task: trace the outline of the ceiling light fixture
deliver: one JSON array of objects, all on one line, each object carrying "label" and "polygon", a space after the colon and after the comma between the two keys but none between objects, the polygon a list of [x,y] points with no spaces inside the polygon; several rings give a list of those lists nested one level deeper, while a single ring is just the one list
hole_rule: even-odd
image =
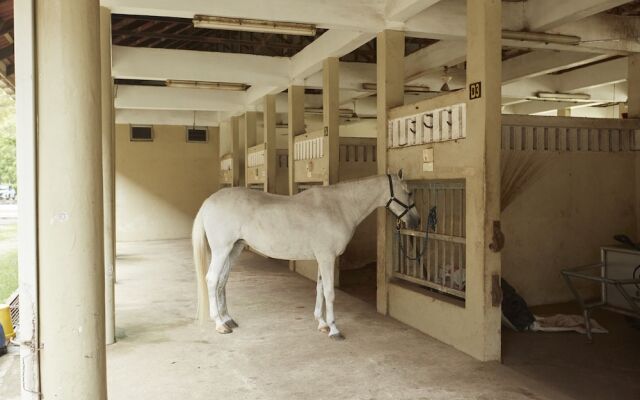
[{"label": "ceiling light fixture", "polygon": [[182,88],[188,88],[207,89],[214,90],[237,91],[244,91],[248,89],[249,85],[238,83],[209,82],[198,81],[177,80],[166,80],[165,83],[167,87]]},{"label": "ceiling light fixture", "polygon": [[[433,93],[430,87],[421,85],[404,85],[404,93]],[[362,89],[368,91],[377,91],[377,83],[362,83]]]},{"label": "ceiling light fixture", "polygon": [[502,38],[505,39],[536,42],[570,45],[578,45],[581,41],[580,37],[571,35],[553,34],[541,32],[518,31],[504,30],[502,32]]},{"label": "ceiling light fixture", "polygon": [[545,92],[539,92],[535,94],[538,99],[549,100],[559,100],[579,102],[591,100],[591,95],[584,93],[577,93]]},{"label": "ceiling light fixture", "polygon": [[215,29],[241,31],[272,33],[291,35],[311,36],[315,36],[316,32],[316,26],[311,24],[307,24],[261,20],[238,18],[233,18],[199,15],[195,15],[193,19],[193,24],[195,28]]}]

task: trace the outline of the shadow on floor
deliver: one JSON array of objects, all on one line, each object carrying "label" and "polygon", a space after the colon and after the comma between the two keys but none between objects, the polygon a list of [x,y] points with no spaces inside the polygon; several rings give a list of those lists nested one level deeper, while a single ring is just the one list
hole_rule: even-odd
[{"label": "shadow on floor", "polygon": [[[561,332],[557,333],[515,332],[504,328],[502,338],[503,364],[515,371],[537,381],[542,382],[573,398],[582,400],[629,399],[640,399],[640,330],[633,328],[624,316],[602,310],[595,310],[593,316],[602,326],[609,330],[609,334],[594,334],[594,342],[589,344],[585,335]],[[545,316],[561,313],[566,314],[580,314],[578,307],[571,303],[557,305],[532,307],[533,314]]]}]

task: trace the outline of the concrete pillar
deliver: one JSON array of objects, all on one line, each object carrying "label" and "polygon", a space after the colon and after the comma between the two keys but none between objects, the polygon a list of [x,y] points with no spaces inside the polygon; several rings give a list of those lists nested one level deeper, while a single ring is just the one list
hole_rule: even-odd
[{"label": "concrete pillar", "polygon": [[115,201],[115,118],[113,96],[113,81],[111,71],[111,13],[108,8],[100,7],[101,73],[102,77],[101,82],[102,97],[101,101],[102,111],[102,163],[103,185],[104,219],[105,305],[105,338],[106,344],[115,344]]},{"label": "concrete pillar", "polygon": [[275,95],[267,95],[264,99],[263,115],[264,129],[264,133],[263,137],[266,150],[265,164],[266,174],[264,189],[265,192],[274,193],[276,192],[277,157],[276,152],[277,148],[276,139],[276,110]]},{"label": "concrete pillar", "polygon": [[38,167],[38,236],[39,312],[41,390],[42,398],[73,400],[106,400],[105,313],[102,169],[101,132],[100,13],[98,0],[36,0],[36,40],[38,141],[37,145]]},{"label": "concrete pillar", "polygon": [[[388,109],[403,105],[404,99],[404,67],[405,35],[402,31],[384,30],[377,35],[377,153],[378,175],[387,173],[387,131]],[[385,209],[379,209],[377,216],[378,223],[377,236],[377,311],[383,314],[388,314],[388,282],[391,271],[387,271],[387,266],[392,266],[392,243],[391,230],[393,226],[392,218]]]},{"label": "concrete pillar", "polygon": [[324,60],[323,65],[323,124],[326,136],[328,136],[328,156],[329,168],[328,179],[323,184],[328,185],[338,183],[339,175],[339,79],[339,59],[336,57],[331,57]]},{"label": "concrete pillar", "polygon": [[640,119],[640,54],[636,53],[628,57],[628,76],[627,80],[628,88],[628,118]]},{"label": "concrete pillar", "polygon": [[239,123],[239,117],[231,117],[230,123],[231,143],[231,148],[233,156],[233,171],[232,187],[240,186],[240,178],[245,173],[241,169],[241,157]]},{"label": "concrete pillar", "polygon": [[245,169],[244,167],[245,175],[245,185],[249,186],[248,185],[248,176],[249,170],[246,166],[246,162],[248,162],[248,149],[256,145],[257,143],[257,112],[253,111],[247,111],[244,115],[244,142],[245,144],[244,151]]},{"label": "concrete pillar", "polygon": [[297,185],[295,181],[295,173],[294,168],[295,164],[294,159],[294,140],[296,136],[305,132],[304,109],[304,96],[305,98],[304,86],[292,86],[294,85],[288,87],[288,163],[289,185],[289,195],[295,195],[298,191]]},{"label": "concrete pillar", "polygon": [[209,140],[212,144],[214,157],[213,168],[214,181],[212,187],[213,185],[213,192],[220,190],[220,127],[218,126],[208,127],[209,136]]},{"label": "concrete pillar", "polygon": [[571,108],[563,108],[557,110],[557,116],[562,117],[570,117],[571,115]]},{"label": "concrete pillar", "polygon": [[[298,187],[295,180],[294,140],[296,136],[305,132],[304,108],[305,104],[305,90],[304,86],[292,85],[288,89],[288,165],[289,187],[289,194],[292,196],[298,193]],[[294,272],[296,268],[294,260],[289,260],[289,269]]]},{"label": "concrete pillar", "polygon": [[16,72],[16,128],[17,176],[20,193],[18,197],[18,216],[20,227],[18,231],[19,309],[21,321],[16,342],[21,343],[20,352],[21,400],[40,400],[40,379],[39,375],[40,347],[38,324],[38,258],[37,179],[37,116],[36,75],[37,67],[35,57],[36,41],[35,36],[35,1],[15,1],[14,8],[15,61],[20,67]]},{"label": "concrete pillar", "polygon": [[[635,54],[628,57],[628,75],[627,80],[628,90],[627,113],[628,118],[633,119],[640,119],[640,54]],[[640,153],[636,152],[635,159],[635,171],[636,178],[635,182],[636,192],[636,240],[640,240]]]},{"label": "concrete pillar", "polygon": [[468,260],[473,260],[473,264],[467,268],[467,292],[465,307],[476,322],[476,335],[482,335],[473,355],[480,360],[499,360],[501,348],[500,329],[501,329],[500,288],[501,257],[499,252],[495,252],[490,249],[494,241],[494,235],[499,234],[500,214],[500,151],[501,115],[501,0],[467,0],[467,85],[474,85],[474,89],[479,89],[480,96],[468,101],[467,112],[467,120],[470,126],[467,139],[474,151],[467,156],[477,172],[476,176],[467,178],[467,242],[474,244],[468,252]]}]

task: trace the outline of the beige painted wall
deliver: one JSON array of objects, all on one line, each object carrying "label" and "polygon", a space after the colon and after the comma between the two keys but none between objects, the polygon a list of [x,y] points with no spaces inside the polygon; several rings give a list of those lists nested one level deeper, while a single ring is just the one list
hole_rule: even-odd
[{"label": "beige painted wall", "polygon": [[207,143],[186,143],[184,126],[154,126],[154,142],[130,142],[129,137],[129,125],[117,125],[116,130],[116,212],[117,240],[122,241],[151,240],[181,238],[186,238],[190,236],[193,219],[203,200],[213,192],[217,185],[217,177],[213,170],[218,157],[214,154],[215,145],[211,140]]},{"label": "beige painted wall", "polygon": [[513,285],[530,305],[546,304],[573,300],[560,274],[562,268],[599,262],[599,246],[613,243],[613,234],[624,233],[637,240],[635,201],[635,152],[610,153],[606,152],[530,153],[508,153],[512,160],[503,160],[513,166],[532,157],[543,162],[544,168],[523,186],[522,190],[502,212],[502,226],[506,239],[505,246],[502,252],[502,276]]}]

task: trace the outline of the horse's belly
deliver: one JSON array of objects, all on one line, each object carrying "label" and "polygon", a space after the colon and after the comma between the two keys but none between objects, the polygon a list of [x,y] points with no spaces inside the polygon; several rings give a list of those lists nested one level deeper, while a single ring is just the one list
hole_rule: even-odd
[{"label": "horse's belly", "polygon": [[244,239],[249,246],[259,252],[271,258],[289,260],[300,260],[315,259],[313,252],[310,248],[300,243],[293,243],[291,242],[287,243],[280,240],[274,241],[274,243],[266,243],[261,240],[253,240],[249,239]]}]

